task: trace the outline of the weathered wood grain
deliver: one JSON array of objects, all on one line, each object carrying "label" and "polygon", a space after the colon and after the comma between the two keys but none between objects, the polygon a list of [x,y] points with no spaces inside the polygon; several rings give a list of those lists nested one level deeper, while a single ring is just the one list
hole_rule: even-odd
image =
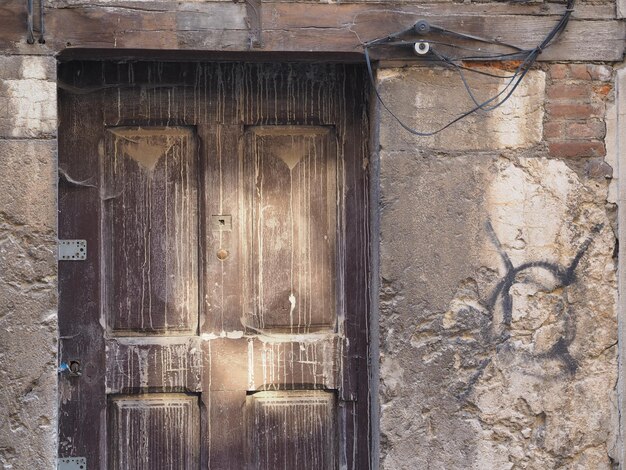
[{"label": "weathered wood grain", "polygon": [[105,385],[107,394],[121,394],[144,393],[156,390],[163,392],[202,392],[203,362],[200,340],[196,337],[178,338],[169,338],[128,338],[108,340],[106,344],[106,362],[114,366],[106,369]]},{"label": "weathered wood grain", "polygon": [[[249,428],[253,430],[249,435],[247,444],[251,450],[248,454],[248,467],[261,470],[286,469],[313,470],[338,468],[335,405],[335,395],[326,391],[286,391],[277,393],[260,392],[247,397],[247,408],[249,423]],[[276,440],[275,435],[287,436],[284,440]]]},{"label": "weathered wood grain", "polygon": [[[432,24],[452,30],[512,44],[525,48],[532,48],[539,44],[558,20],[559,14],[546,15],[540,11],[518,10],[517,14],[500,12],[494,15],[485,6],[478,10],[464,10],[459,8],[453,12],[444,7],[401,5],[393,7],[378,5],[308,5],[306,9],[296,12],[291,3],[264,4],[264,47],[279,50],[314,50],[319,47],[321,35],[325,42],[334,44],[336,49],[362,51],[361,44],[407,28],[424,18]],[[624,51],[624,23],[617,21],[581,20],[571,20],[565,33],[540,56],[540,60],[620,60]],[[491,51],[512,52],[508,49],[448,37],[446,42],[481,48],[483,53]]]},{"label": "weathered wood grain", "polygon": [[[78,48],[105,50],[158,50],[290,52],[307,53],[312,51],[361,56],[361,42],[406,28],[421,18],[453,30],[494,38],[525,47],[536,46],[558,20],[564,8],[563,4],[511,4],[489,3],[484,4],[400,3],[348,3],[334,4],[291,2],[234,3],[221,1],[207,2],[138,2],[134,1],[94,2],[68,0],[46,3],[46,44],[26,45],[26,4],[20,0],[9,0],[0,7],[0,48],[10,53],[54,54]],[[616,18],[624,15],[625,8],[621,0],[616,11],[614,5],[578,5],[566,33],[541,56],[539,60],[590,60],[621,61],[625,46],[625,24]]]},{"label": "weathered wood grain", "polygon": [[262,126],[250,128],[247,134],[246,156],[244,170],[250,190],[246,191],[253,199],[248,206],[251,211],[252,265],[249,269],[255,300],[254,310],[247,315],[246,323],[258,331],[282,331],[292,333],[307,333],[318,330],[333,331],[336,320],[336,252],[337,200],[338,189],[336,138],[330,127],[300,126]]},{"label": "weathered wood grain", "polygon": [[107,468],[121,470],[131,469],[144,470],[175,468],[187,470],[197,469],[200,452],[200,410],[198,398],[194,395],[157,393],[140,395],[114,396],[109,401],[108,446],[109,460]]},{"label": "weathered wood grain", "polygon": [[106,279],[108,325],[112,333],[118,335],[169,335],[194,334],[198,327],[198,213],[197,156],[195,136],[191,129],[183,127],[113,127],[106,130],[105,151],[101,161],[104,187],[103,208],[104,264]]},{"label": "weathered wood grain", "polygon": [[[105,458],[98,444],[104,439],[104,428],[96,427],[89,433],[85,433],[74,424],[80,422],[98,423],[107,406],[106,396],[104,392],[105,380],[104,339],[102,335],[100,293],[101,270],[100,257],[88,255],[86,261],[59,263],[59,328],[59,363],[77,361],[82,372],[82,376],[59,375],[59,456],[89,456],[96,462]],[[82,134],[77,131],[81,125],[94,126],[101,120],[100,101],[96,95],[84,96],[79,100],[61,92],[59,114],[63,116],[66,127],[59,135],[59,166],[76,181],[87,181],[89,185],[75,186],[61,180],[59,184],[59,222],[58,235],[60,239],[86,239],[88,247],[93,247],[97,254],[100,234],[98,224],[100,205],[100,194],[95,182],[99,181],[97,153],[99,135],[95,133]]]}]

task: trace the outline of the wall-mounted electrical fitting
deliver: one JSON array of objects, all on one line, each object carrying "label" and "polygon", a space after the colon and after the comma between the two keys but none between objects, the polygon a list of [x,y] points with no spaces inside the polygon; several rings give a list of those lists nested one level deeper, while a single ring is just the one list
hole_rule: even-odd
[{"label": "wall-mounted electrical fitting", "polygon": [[[566,8],[558,22],[536,47],[526,48],[503,42],[496,38],[489,38],[452,30],[420,20],[412,25],[393,33],[363,43],[365,60],[370,80],[376,96],[382,106],[403,129],[416,136],[431,136],[441,132],[457,122],[478,111],[491,111],[499,107],[507,101],[533,66],[539,56],[565,29],[574,10],[574,0],[567,0]],[[369,49],[379,47],[383,50],[391,47],[402,48],[412,48],[414,54],[420,56],[420,60],[437,62],[441,65],[456,70],[468,94],[475,105],[437,129],[426,131],[416,130],[404,123],[384,102],[378,90],[372,66]],[[466,71],[491,77],[505,82],[498,93],[482,102],[478,100],[465,77]],[[471,61],[518,61],[519,63],[513,73],[501,74],[467,65]],[[497,51],[483,51],[483,44],[488,44]],[[455,45],[455,41],[464,41]]]},{"label": "wall-mounted electrical fitting", "polygon": [[419,41],[421,42],[416,42],[414,45],[414,50],[416,54],[420,55],[424,55],[428,53],[430,49],[430,45],[428,42],[424,41]]}]

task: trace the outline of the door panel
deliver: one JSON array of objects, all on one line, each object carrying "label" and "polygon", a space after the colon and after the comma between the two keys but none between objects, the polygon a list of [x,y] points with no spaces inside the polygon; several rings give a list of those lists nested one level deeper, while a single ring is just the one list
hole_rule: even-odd
[{"label": "door panel", "polygon": [[200,417],[198,397],[179,394],[145,394],[132,396],[115,396],[109,402],[108,450],[110,458],[109,468],[117,470],[137,469],[144,470],[190,470],[198,468],[199,454],[199,421]]},{"label": "door panel", "polygon": [[245,179],[251,188],[245,193],[253,198],[246,206],[251,209],[252,231],[248,238],[251,242],[250,250],[253,265],[249,268],[252,274],[252,293],[245,291],[243,296],[254,299],[253,309],[246,317],[246,326],[262,332],[306,333],[323,330],[331,331],[335,330],[336,290],[336,242],[338,201],[335,138],[331,128],[315,126],[261,126],[248,129],[246,135],[246,150],[244,164]]},{"label": "door panel", "polygon": [[106,129],[105,149],[101,159],[103,184],[102,211],[103,215],[102,240],[105,279],[103,286],[106,301],[105,307],[111,332],[116,335],[195,334],[198,327],[198,156],[193,132],[189,128],[173,127],[114,127]]},{"label": "door panel", "polygon": [[150,391],[179,392],[202,392],[203,359],[199,339],[195,337],[186,338],[170,337],[141,344],[142,339],[129,339],[123,338],[111,339],[106,342],[106,362],[109,366],[106,371],[105,388],[107,394],[119,394],[140,393]]},{"label": "door panel", "polygon": [[248,396],[247,409],[249,416],[249,449],[248,454],[251,460],[250,468],[268,470],[280,468],[289,469],[315,470],[336,468],[336,456],[337,443],[335,425],[336,420],[335,416],[336,410],[334,393],[325,391],[285,391],[281,392],[258,392]]},{"label": "door panel", "polygon": [[72,86],[60,93],[60,166],[70,178],[59,182],[60,238],[87,238],[89,258],[84,262],[60,262],[60,361],[79,361],[81,373],[60,376],[60,456],[87,456],[88,468],[163,469],[301,469],[369,468],[367,325],[368,305],[368,249],[366,76],[362,68],[337,65],[290,64],[74,63],[60,64],[60,79]]}]

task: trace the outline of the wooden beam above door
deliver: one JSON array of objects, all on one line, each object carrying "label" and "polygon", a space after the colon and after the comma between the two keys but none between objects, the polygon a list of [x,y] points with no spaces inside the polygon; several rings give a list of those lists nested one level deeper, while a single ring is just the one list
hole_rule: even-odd
[{"label": "wooden beam above door", "polygon": [[[10,53],[39,54],[57,54],[77,49],[116,50],[130,49],[135,50],[241,52],[245,51],[342,54],[357,58],[363,53],[362,42],[405,29],[420,19],[455,31],[491,38],[525,47],[535,47],[557,22],[565,6],[560,4],[409,4],[396,2],[331,4],[307,2],[261,2],[257,0],[235,3],[226,1],[206,2],[179,2],[167,1],[149,2],[127,1],[45,0],[45,44],[26,44],[26,0],[7,0],[0,7],[0,50]],[[565,33],[540,56],[540,60],[621,61],[624,53],[626,27],[624,21],[617,19],[615,5],[578,5]],[[380,53],[379,58],[398,59],[398,53]]]}]

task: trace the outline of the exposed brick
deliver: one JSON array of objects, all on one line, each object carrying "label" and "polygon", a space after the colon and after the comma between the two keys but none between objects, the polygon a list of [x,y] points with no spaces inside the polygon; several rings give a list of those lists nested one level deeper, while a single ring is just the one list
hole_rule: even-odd
[{"label": "exposed brick", "polygon": [[551,121],[544,124],[544,138],[550,140],[560,139],[563,135],[563,122],[557,122]]},{"label": "exposed brick", "polygon": [[606,132],[605,124],[603,121],[593,120],[595,121],[576,122],[568,123],[566,126],[566,135],[572,139],[604,139]]},{"label": "exposed brick", "polygon": [[595,86],[593,88],[593,92],[601,99],[603,99],[610,93],[612,89],[612,85],[610,84],[605,84],[601,85]]},{"label": "exposed brick", "polygon": [[547,96],[549,99],[568,100],[579,100],[590,96],[590,88],[588,84],[574,84],[563,82],[558,82],[547,89]]},{"label": "exposed brick", "polygon": [[564,64],[554,64],[550,67],[549,71],[551,79],[562,79],[567,78],[568,74],[568,66]]},{"label": "exposed brick", "polygon": [[569,67],[569,77],[573,79],[590,81],[591,80],[607,82],[611,80],[612,76],[612,68],[606,65],[586,64],[571,64]]},{"label": "exposed brick", "polygon": [[600,106],[590,104],[568,103],[548,103],[546,107],[546,112],[552,117],[556,119],[586,119],[592,117],[596,117],[600,115],[602,110]]},{"label": "exposed brick", "polygon": [[549,150],[551,156],[563,158],[572,157],[599,157],[605,155],[605,147],[603,142],[597,141],[583,140],[579,141],[552,142],[548,144]]},{"label": "exposed brick", "polygon": [[570,67],[570,74],[571,78],[575,79],[584,80],[591,80],[592,78],[588,68],[587,64],[572,64],[568,67]]}]

